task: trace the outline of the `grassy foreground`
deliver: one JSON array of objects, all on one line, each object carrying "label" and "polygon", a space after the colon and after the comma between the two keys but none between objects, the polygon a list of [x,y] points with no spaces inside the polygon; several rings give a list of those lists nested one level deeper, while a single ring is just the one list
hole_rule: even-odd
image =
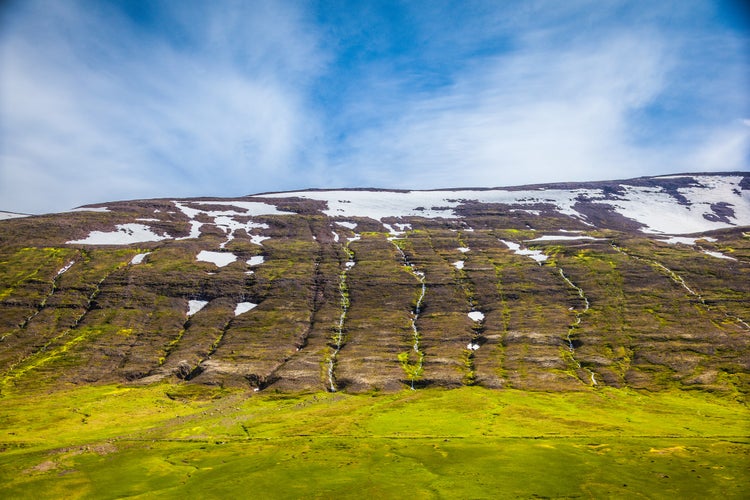
[{"label": "grassy foreground", "polygon": [[582,392],[554,393],[485,390],[481,388],[406,391],[394,394],[250,394],[189,385],[157,385],[145,387],[87,386],[30,395],[7,393],[0,397],[0,498],[117,498],[121,497],[266,498],[560,498],[742,498],[750,489],[750,415],[745,404],[700,392],[643,393],[610,389]]}]

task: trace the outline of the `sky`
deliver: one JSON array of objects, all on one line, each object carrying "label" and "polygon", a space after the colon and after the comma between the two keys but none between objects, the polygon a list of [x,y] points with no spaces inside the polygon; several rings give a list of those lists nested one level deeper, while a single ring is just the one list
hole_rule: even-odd
[{"label": "sky", "polygon": [[91,203],[157,197],[232,196],[310,188],[373,187],[411,189],[454,187],[497,187],[537,183],[618,179],[675,173],[750,170],[750,8],[738,0],[570,0],[528,1],[466,0],[269,0],[223,1],[165,0],[7,0],[0,2],[0,210],[28,213],[56,212]]}]

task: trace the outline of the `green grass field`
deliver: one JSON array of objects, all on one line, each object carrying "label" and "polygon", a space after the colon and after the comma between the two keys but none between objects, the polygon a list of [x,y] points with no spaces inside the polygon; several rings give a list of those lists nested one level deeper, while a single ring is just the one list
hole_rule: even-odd
[{"label": "green grass field", "polygon": [[249,393],[196,386],[163,384],[144,387],[86,386],[33,394],[5,393],[0,399],[0,498],[118,498],[122,497],[277,498],[743,498],[750,489],[750,420],[747,407],[735,400],[701,392],[670,392],[648,393],[613,389],[558,393],[486,390],[475,386],[452,390],[408,390],[393,394],[350,395],[339,393],[291,394]]}]

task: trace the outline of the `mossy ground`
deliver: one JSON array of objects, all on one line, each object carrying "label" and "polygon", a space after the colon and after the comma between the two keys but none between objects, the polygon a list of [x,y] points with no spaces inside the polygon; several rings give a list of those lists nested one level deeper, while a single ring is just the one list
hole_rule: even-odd
[{"label": "mossy ground", "polygon": [[305,394],[249,393],[188,384],[162,384],[143,387],[87,386],[30,395],[6,393],[0,400],[0,496],[7,498],[114,497],[137,496],[223,498],[237,497],[290,498],[310,497],[461,498],[575,497],[590,498],[742,498],[750,487],[746,472],[750,461],[749,413],[742,403],[701,392],[671,391],[652,393],[613,389],[557,393],[489,390],[474,386],[451,390],[432,389],[383,394],[309,393]]}]

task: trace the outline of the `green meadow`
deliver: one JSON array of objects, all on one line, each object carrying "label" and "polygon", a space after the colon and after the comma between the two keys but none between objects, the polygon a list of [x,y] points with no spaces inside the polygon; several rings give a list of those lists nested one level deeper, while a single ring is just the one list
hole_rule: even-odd
[{"label": "green meadow", "polygon": [[351,395],[342,393],[283,394],[267,391],[255,393],[188,384],[143,386],[84,386],[31,394],[5,392],[0,398],[0,498],[558,498],[745,498],[750,488],[750,420],[747,407],[733,398],[697,391],[641,392],[613,389],[550,393],[468,387]]}]

